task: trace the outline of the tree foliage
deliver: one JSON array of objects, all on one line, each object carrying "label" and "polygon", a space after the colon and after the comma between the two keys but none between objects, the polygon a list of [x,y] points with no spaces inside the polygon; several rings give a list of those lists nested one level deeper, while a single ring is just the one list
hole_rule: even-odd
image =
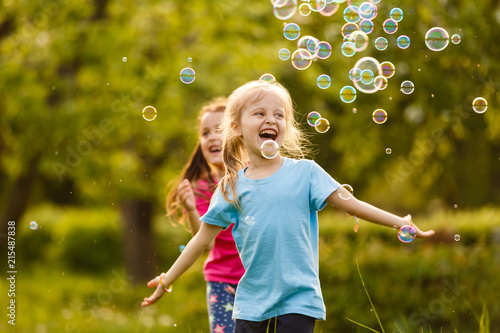
[{"label": "tree foliage", "polygon": [[[341,3],[338,12],[329,17],[313,12],[308,16],[296,15],[285,21],[275,18],[270,2],[218,1],[81,1],[48,0],[36,2],[4,0],[0,14],[0,166],[2,203],[7,203],[21,178],[33,188],[34,196],[26,205],[44,201],[81,205],[113,205],[122,200],[137,198],[155,201],[155,211],[163,211],[164,185],[179,173],[196,141],[195,118],[202,103],[216,96],[227,95],[238,86],[270,72],[289,89],[296,104],[297,118],[311,134],[317,153],[314,158],[340,182],[352,184],[358,197],[389,208],[422,211],[438,206],[474,207],[498,201],[500,180],[499,166],[500,128],[498,105],[499,66],[495,58],[500,52],[491,32],[499,29],[497,1],[476,2],[427,0],[412,4],[399,1],[381,1],[368,49],[348,59],[341,54],[343,11],[347,3]],[[374,94],[359,93],[355,103],[347,104],[339,100],[339,88],[351,84],[347,71],[364,55],[395,63],[396,71],[387,88]],[[316,59],[308,69],[300,71],[278,58],[278,51],[284,47],[295,51],[296,42],[284,39],[282,30],[285,22],[296,22],[301,28],[301,35],[311,35],[332,45],[332,55],[325,60]],[[435,25],[462,36],[462,42],[439,52],[430,51],[423,42],[426,31]],[[304,122],[306,115],[315,109],[330,121],[331,128],[326,134],[318,134]],[[401,7],[405,14],[395,35],[385,34],[381,28],[392,7]],[[472,112],[471,103],[478,95],[488,99],[488,109],[483,115]],[[183,67],[191,67],[197,72],[193,84],[183,84],[178,77]],[[382,125],[375,124],[370,116],[377,107],[389,113],[388,121]],[[141,110],[148,105],[156,106],[158,117],[150,123],[141,118]],[[321,73],[332,76],[332,86],[324,90],[317,88],[316,79]],[[398,88],[403,80],[413,80],[416,89],[411,95],[403,95]],[[403,34],[410,37],[411,45],[406,51],[395,47],[396,37]],[[388,50],[378,51],[372,45],[377,36],[385,36],[389,42]],[[27,200],[26,192],[13,200]],[[384,153],[389,146],[393,154]]]}]

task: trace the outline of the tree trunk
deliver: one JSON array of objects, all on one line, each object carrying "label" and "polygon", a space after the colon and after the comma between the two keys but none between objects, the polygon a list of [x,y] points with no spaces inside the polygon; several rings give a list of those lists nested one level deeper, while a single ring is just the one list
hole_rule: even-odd
[{"label": "tree trunk", "polygon": [[151,201],[136,199],[131,199],[120,203],[121,212],[123,217],[124,225],[124,251],[126,268],[133,284],[141,283],[148,281],[156,275],[157,271],[157,257],[154,248],[152,230],[151,226],[152,222],[152,209],[153,205]]},{"label": "tree trunk", "polygon": [[[7,254],[7,241],[8,221],[16,221],[16,231],[21,227],[18,223],[24,214],[27,207],[30,195],[36,176],[36,171],[39,159],[39,155],[36,155],[29,164],[27,168],[15,179],[7,189],[5,193],[2,197],[4,200],[2,207],[2,211],[0,214],[0,250],[2,254]],[[2,260],[0,266],[3,270],[3,266],[8,260]]]}]

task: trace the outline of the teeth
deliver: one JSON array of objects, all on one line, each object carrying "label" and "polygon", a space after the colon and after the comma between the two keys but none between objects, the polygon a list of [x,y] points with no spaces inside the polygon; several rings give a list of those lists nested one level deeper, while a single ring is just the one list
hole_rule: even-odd
[{"label": "teeth", "polygon": [[276,131],[270,130],[264,130],[260,132],[261,136],[263,134],[273,135],[276,135]]}]

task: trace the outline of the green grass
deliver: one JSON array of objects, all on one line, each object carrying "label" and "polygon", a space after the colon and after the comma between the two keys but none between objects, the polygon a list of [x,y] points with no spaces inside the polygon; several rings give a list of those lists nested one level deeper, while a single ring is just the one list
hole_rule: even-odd
[{"label": "green grass", "polygon": [[[398,242],[395,231],[362,221],[358,233],[353,233],[354,219],[329,209],[320,213],[320,275],[327,312],[327,321],[317,321],[315,332],[403,332],[482,333],[499,332],[500,322],[499,313],[498,292],[500,285],[498,278],[499,257],[497,236],[500,210],[488,207],[479,210],[463,212],[454,210],[429,216],[414,216],[414,221],[424,229],[433,228],[439,232],[436,239],[416,240],[408,245]],[[202,273],[203,258],[174,285],[174,290],[152,307],[140,308],[141,299],[153,292],[144,285],[132,286],[121,262],[110,262],[106,269],[93,272],[76,271],[61,258],[67,258],[68,238],[77,227],[83,227],[98,240],[103,230],[114,231],[119,240],[122,231],[119,216],[113,209],[64,209],[47,206],[42,206],[28,212],[18,231],[17,246],[19,266],[16,283],[16,325],[13,331],[5,318],[0,323],[1,332],[153,332],[208,332],[208,324],[205,299],[205,284]],[[154,225],[156,240],[162,250],[159,271],[168,269],[166,262],[178,256],[178,246],[190,238],[181,228],[174,228],[161,216],[156,216]],[[116,249],[97,246],[100,242],[89,241],[89,245],[81,250],[90,256],[99,255],[95,250],[112,252]],[[41,227],[38,231],[30,231],[26,224],[35,219]],[[6,279],[0,279],[0,290],[7,290]],[[460,241],[454,241],[452,236],[457,232],[461,235]]]}]

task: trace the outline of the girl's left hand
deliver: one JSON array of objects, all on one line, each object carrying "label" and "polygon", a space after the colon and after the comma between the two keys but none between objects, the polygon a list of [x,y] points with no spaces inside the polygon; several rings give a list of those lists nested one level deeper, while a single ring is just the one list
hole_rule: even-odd
[{"label": "girl's left hand", "polygon": [[183,179],[185,180],[182,180],[177,189],[177,195],[179,199],[179,200],[186,210],[189,211],[196,210],[195,198],[193,190],[190,183],[188,179]]},{"label": "girl's left hand", "polygon": [[165,293],[161,284],[160,283],[160,279],[162,275],[157,276],[146,284],[149,288],[156,287],[156,289],[153,294],[149,297],[144,298],[143,302],[141,304],[142,308],[143,307],[149,306],[157,302]]}]

